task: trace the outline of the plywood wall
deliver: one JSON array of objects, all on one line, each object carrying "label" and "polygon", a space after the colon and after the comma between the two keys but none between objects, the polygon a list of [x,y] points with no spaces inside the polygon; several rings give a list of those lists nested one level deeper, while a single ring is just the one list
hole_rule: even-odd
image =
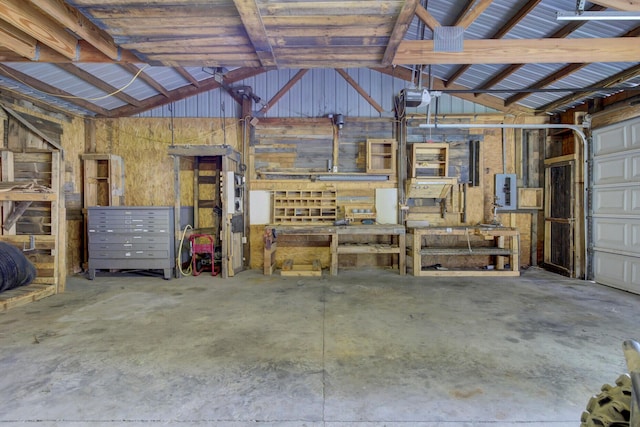
[{"label": "plywood wall", "polygon": [[[170,119],[131,118],[101,120],[96,122],[96,144],[97,152],[119,155],[123,158],[125,166],[125,205],[136,206],[174,206],[174,169],[173,160],[167,153],[167,149],[172,143],[176,145],[228,145],[239,151],[240,123],[233,119],[174,119],[172,128]],[[181,163],[181,203],[191,206],[193,198],[193,178],[192,167],[187,159]]]}]

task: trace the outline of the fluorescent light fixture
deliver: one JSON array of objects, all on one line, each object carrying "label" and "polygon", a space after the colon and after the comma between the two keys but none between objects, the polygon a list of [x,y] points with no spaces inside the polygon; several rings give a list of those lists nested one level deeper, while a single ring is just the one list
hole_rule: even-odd
[{"label": "fluorescent light fixture", "polygon": [[575,12],[557,11],[557,21],[592,20],[640,20],[640,12],[605,11],[601,12],[591,12],[587,11],[581,12]]}]

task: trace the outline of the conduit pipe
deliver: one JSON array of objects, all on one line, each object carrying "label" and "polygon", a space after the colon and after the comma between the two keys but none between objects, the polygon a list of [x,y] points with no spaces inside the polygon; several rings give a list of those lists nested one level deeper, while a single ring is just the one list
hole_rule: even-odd
[{"label": "conduit pipe", "polygon": [[579,137],[582,142],[583,150],[583,161],[585,164],[583,167],[583,182],[584,180],[583,203],[584,249],[583,257],[585,261],[584,277],[588,280],[589,262],[587,251],[588,241],[587,243],[588,235],[587,213],[588,207],[587,202],[588,186],[590,185],[589,176],[589,169],[587,166],[588,142],[585,134],[582,129],[588,126],[581,125],[559,124],[508,124],[500,123],[496,124],[446,123],[430,123],[424,124],[419,124],[419,128],[438,129],[494,129],[492,128],[507,129],[545,130],[552,129],[570,129]]}]

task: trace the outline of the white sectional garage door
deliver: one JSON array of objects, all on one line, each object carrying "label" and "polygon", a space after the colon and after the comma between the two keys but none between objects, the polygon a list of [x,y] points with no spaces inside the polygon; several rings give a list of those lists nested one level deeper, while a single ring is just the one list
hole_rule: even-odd
[{"label": "white sectional garage door", "polygon": [[592,233],[594,253],[593,262],[594,278],[597,282],[640,294],[640,119],[634,119],[593,131],[593,183],[592,204],[593,226]]}]

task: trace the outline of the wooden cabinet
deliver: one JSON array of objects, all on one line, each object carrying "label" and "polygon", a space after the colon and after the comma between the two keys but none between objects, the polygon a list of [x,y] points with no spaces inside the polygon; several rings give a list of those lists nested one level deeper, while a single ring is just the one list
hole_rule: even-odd
[{"label": "wooden cabinet", "polygon": [[[517,229],[504,227],[476,227],[434,227],[414,228],[410,229],[409,242],[406,254],[410,257],[414,276],[519,276],[519,234]],[[450,257],[481,257],[485,259],[483,268],[451,268],[445,264],[440,264],[439,260],[450,261],[452,265],[456,262]],[[423,268],[424,264],[432,266],[442,265],[440,268]],[[491,265],[485,261],[491,258],[495,259]],[[505,258],[509,263],[509,268],[505,268]]]},{"label": "wooden cabinet", "polygon": [[410,178],[421,178],[446,177],[448,174],[448,143],[413,143],[410,157],[411,173]]},{"label": "wooden cabinet", "polygon": [[274,191],[273,198],[273,223],[332,223],[336,221],[337,217],[337,194],[334,188],[325,190],[290,190]]},{"label": "wooden cabinet", "polygon": [[397,141],[392,139],[369,139],[367,142],[366,152],[367,156],[366,163],[366,173],[379,174],[386,174],[395,175],[396,169],[396,165]]},{"label": "wooden cabinet", "polygon": [[80,155],[83,161],[84,179],[84,209],[93,206],[120,206],[124,204],[124,166],[123,159],[118,156],[110,154],[102,154],[89,153]]}]

